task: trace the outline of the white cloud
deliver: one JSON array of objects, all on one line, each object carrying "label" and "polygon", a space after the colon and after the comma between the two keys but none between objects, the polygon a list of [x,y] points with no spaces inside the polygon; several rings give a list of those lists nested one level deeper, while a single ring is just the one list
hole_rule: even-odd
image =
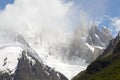
[{"label": "white cloud", "polygon": [[[104,0],[98,1],[94,0],[88,1],[81,0],[79,3],[79,5],[75,5],[73,3],[74,0],[70,0],[70,1],[66,3],[62,2],[65,0],[15,0],[15,3],[12,5],[7,5],[6,9],[1,13],[0,14],[0,26],[4,26],[3,27],[7,26],[17,28],[18,31],[19,29],[19,32],[23,32],[24,28],[27,29],[32,29],[33,31],[32,27],[34,27],[34,30],[38,30],[42,28],[48,28],[44,30],[54,31],[53,32],[57,30],[60,31],[62,28],[62,31],[68,29],[68,27],[72,27],[76,27],[76,25],[79,25],[80,11],[84,11],[87,16],[88,17],[93,19],[93,17],[96,18],[96,16],[100,16],[102,13],[103,15],[106,10],[106,7],[108,0]],[[74,6],[75,7],[70,7],[74,5]],[[75,28],[71,28],[73,29]]]},{"label": "white cloud", "polygon": [[35,33],[40,33],[38,32],[43,31],[47,32],[47,35],[50,35],[52,37],[56,38],[56,36],[63,35],[67,29],[72,25],[70,25],[70,21],[69,18],[65,15],[69,15],[69,11],[71,11],[71,7],[73,4],[72,2],[64,3],[63,4],[62,0],[15,0],[15,3],[12,5],[7,5],[5,10],[0,13],[0,28],[8,28],[13,31],[14,30],[19,33],[24,35],[27,34],[26,36],[28,36],[27,31],[29,32],[29,35],[31,35]]},{"label": "white cloud", "polygon": [[[64,3],[63,1],[65,0],[15,0],[15,3],[12,5],[7,5],[5,10],[4,11],[0,13],[0,29],[1,27],[8,28],[8,27],[12,30],[14,30],[20,33],[25,35],[26,33],[28,37],[28,33],[29,34],[39,33],[40,31],[47,32],[47,35],[49,35],[56,38],[56,36],[60,36],[59,35],[63,36],[69,28],[75,29],[77,25],[78,26],[79,26],[81,22],[87,23],[88,24],[84,26],[87,28],[88,28],[87,26],[89,23],[89,21],[85,22],[86,21],[79,21],[82,20],[80,14],[81,16],[81,12],[79,11],[83,11],[85,13],[86,17],[87,20],[89,16],[89,20],[95,18],[97,17],[95,16],[100,16],[102,13],[103,15],[106,10],[106,5],[108,0],[104,1],[106,0],[97,1],[95,0],[87,1],[81,0],[80,3],[80,5],[74,5],[73,0],[68,1],[70,2]],[[82,27],[81,25],[80,27]]]},{"label": "white cloud", "polygon": [[[64,19],[65,21],[65,14],[66,16],[68,9],[69,11],[69,6],[65,5],[59,0],[50,0],[52,1],[46,0],[16,0],[14,4],[12,5],[7,5],[6,10],[3,12],[2,19],[7,19],[3,22],[7,22],[8,20],[8,23],[13,24],[11,25],[16,24],[16,22],[18,23],[17,26],[19,25],[21,26],[24,22],[24,24],[26,23],[35,24],[42,27],[42,26],[49,27],[53,26],[54,23],[54,27],[58,22],[61,22],[62,23]],[[7,25],[11,26],[9,24]],[[51,24],[52,22],[52,26]],[[16,25],[15,26],[16,28]]]},{"label": "white cloud", "polygon": [[114,29],[118,32],[120,31],[120,18],[116,17],[115,19],[114,17],[111,24]]}]

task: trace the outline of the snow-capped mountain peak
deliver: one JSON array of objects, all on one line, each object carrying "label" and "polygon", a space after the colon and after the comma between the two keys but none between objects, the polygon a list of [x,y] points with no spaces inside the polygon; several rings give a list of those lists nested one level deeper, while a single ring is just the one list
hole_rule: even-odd
[{"label": "snow-capped mountain peak", "polygon": [[0,78],[2,80],[31,80],[35,79],[40,80],[38,79],[47,80],[68,80],[64,75],[58,72],[57,72],[53,69],[44,64],[40,57],[39,57],[35,51],[35,50],[32,49],[26,41],[21,35],[17,35],[19,36],[16,36],[15,41],[12,42],[14,43],[4,44],[0,45],[0,73],[1,71]]}]

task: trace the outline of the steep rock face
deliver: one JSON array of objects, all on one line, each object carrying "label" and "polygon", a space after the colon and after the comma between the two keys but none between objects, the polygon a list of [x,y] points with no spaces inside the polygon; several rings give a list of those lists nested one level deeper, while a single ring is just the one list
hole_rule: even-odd
[{"label": "steep rock face", "polygon": [[[4,73],[1,72],[0,76],[0,80],[68,80],[66,77],[58,72],[55,71],[49,67],[40,63],[38,60],[33,57],[29,56],[24,50],[22,54],[23,55],[19,58],[18,63],[18,65],[17,65],[15,73],[11,74],[6,72]],[[34,61],[34,62],[29,59],[31,57]]]},{"label": "steep rock face", "polygon": [[52,69],[47,66],[43,65],[37,60],[35,60],[34,66],[32,62],[30,63],[26,56],[25,56],[23,53],[22,58],[19,59],[19,61],[16,72],[15,71],[15,76],[14,80],[62,80],[62,77],[64,77],[64,80],[66,80],[68,79],[63,76],[59,76],[62,74],[56,72]]},{"label": "steep rock face", "polygon": [[[112,37],[109,30],[103,26],[101,31],[99,30],[97,26],[94,25],[90,28],[88,36],[88,40],[87,40],[90,45],[101,46],[102,47],[106,47],[109,43],[109,42],[112,38]],[[90,40],[92,41],[89,41]],[[90,44],[90,42],[91,42],[91,43]]]},{"label": "steep rock face", "polygon": [[1,72],[0,76],[0,80],[12,80],[12,76],[7,73],[3,73]]},{"label": "steep rock face", "polygon": [[93,61],[100,55],[101,55],[101,54],[108,45],[110,41],[112,38],[112,37],[109,30],[103,26],[101,30],[99,30],[97,26],[93,25],[92,25],[90,29],[88,31],[88,35],[86,32],[86,36],[80,37],[82,36],[79,37],[80,34],[81,36],[80,32],[80,30],[76,30],[79,31],[75,33],[77,33],[77,35],[75,34],[74,38],[71,42],[69,46],[70,46],[68,50],[68,58],[69,60],[73,60],[77,58],[79,58],[83,59],[88,63],[92,62]]},{"label": "steep rock face", "polygon": [[[89,31],[88,38],[89,39],[88,42],[92,42],[88,44],[93,45],[101,46],[100,43],[101,43],[99,35],[100,35],[100,32],[97,26],[95,26],[95,25],[91,27]],[[90,40],[92,41],[89,41]]]}]

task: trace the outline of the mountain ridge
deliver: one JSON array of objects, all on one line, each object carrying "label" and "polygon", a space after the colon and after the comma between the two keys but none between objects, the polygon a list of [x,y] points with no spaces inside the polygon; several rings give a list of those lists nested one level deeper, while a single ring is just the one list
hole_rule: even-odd
[{"label": "mountain ridge", "polygon": [[[120,41],[119,32],[117,37],[116,35],[116,38],[112,40],[111,41],[109,45],[101,56],[100,54],[100,57],[99,57],[88,66],[86,70],[80,73],[75,77],[71,80],[119,80],[120,78],[120,71],[119,73],[120,69],[120,63],[119,65],[120,57],[120,53],[119,55],[120,49]],[[113,43],[111,47],[111,42]]]}]

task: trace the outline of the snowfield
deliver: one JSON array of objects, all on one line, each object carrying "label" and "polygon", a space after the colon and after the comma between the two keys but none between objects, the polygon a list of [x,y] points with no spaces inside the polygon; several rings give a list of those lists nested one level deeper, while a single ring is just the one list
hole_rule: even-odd
[{"label": "snowfield", "polygon": [[75,76],[81,71],[85,70],[87,65],[86,64],[82,65],[72,65],[65,63],[53,58],[54,57],[50,56],[45,60],[45,64],[51,67],[57,71],[62,73],[63,74],[70,80]]},{"label": "snowfield", "polygon": [[[18,62],[18,60],[21,56],[22,52],[25,48],[21,45],[17,43],[10,43],[12,44],[8,44],[0,45],[0,71],[7,72],[11,74],[15,72]],[[79,73],[81,71],[85,70],[87,66],[87,64],[86,64],[83,62],[82,61],[80,65],[71,65],[63,62],[58,59],[56,59],[52,56],[47,54],[49,53],[47,52],[46,51],[41,49],[42,50],[38,49],[35,49],[37,52],[39,56],[37,56],[37,58],[40,57],[40,58],[44,64],[63,74],[69,79],[73,78],[73,77]],[[36,55],[34,54],[30,54],[33,55],[35,57]],[[29,60],[31,58],[27,56]]]},{"label": "snowfield", "polygon": [[[7,72],[15,73],[14,72],[17,66],[18,62],[18,58],[20,57],[23,50],[22,48],[18,46],[19,47],[15,46],[10,46],[12,47],[8,46],[10,47],[5,47],[2,49],[0,49],[0,71]],[[0,47],[2,47],[1,45]]]},{"label": "snowfield", "polygon": [[56,71],[57,71],[63,74],[64,75],[70,80],[75,76],[81,71],[85,70],[88,64],[87,64],[83,61],[80,62],[82,63],[78,65],[74,65],[63,62],[58,59],[57,59],[51,55],[48,55],[48,52],[43,49],[39,49],[35,48],[35,50],[38,54],[41,59],[42,59],[44,64],[47,65],[52,68]]}]

